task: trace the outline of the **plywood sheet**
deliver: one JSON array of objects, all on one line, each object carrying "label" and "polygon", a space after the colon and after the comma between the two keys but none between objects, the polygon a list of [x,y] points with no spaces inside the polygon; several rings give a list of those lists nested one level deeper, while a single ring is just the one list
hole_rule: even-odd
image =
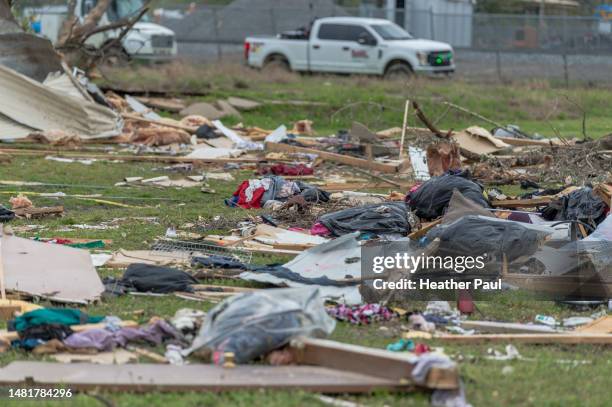
[{"label": "plywood sheet", "polygon": [[1,258],[4,268],[5,289],[17,291],[65,302],[74,302],[81,303],[95,300],[103,293],[104,287],[93,265],[88,251],[61,245],[57,245],[39,242],[13,236],[4,235],[1,239]]},{"label": "plywood sheet", "polygon": [[229,369],[213,365],[195,364],[182,366],[151,364],[99,365],[89,363],[67,364],[36,362],[14,362],[0,370],[0,385],[21,385],[27,380],[31,385],[53,387],[64,385],[74,389],[94,389],[142,391],[228,391],[242,389],[300,389],[320,392],[341,393],[363,393],[378,389],[392,389],[399,390],[409,388],[397,381],[360,374],[313,366],[265,366],[243,365]]}]

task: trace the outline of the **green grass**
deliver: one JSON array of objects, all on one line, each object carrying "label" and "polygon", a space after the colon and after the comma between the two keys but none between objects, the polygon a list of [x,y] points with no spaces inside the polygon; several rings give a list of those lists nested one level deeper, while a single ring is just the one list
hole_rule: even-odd
[{"label": "green grass", "polygon": [[[328,103],[325,107],[266,106],[243,114],[242,123],[268,128],[306,118],[313,120],[319,134],[325,135],[350,126],[352,120],[360,120],[375,130],[400,125],[405,98],[419,99],[430,117],[436,119],[445,111],[440,101],[452,101],[497,121],[517,124],[527,131],[552,135],[547,119],[566,136],[580,135],[581,113],[564,95],[577,102],[587,111],[588,135],[600,136],[612,129],[607,89],[558,88],[544,83],[526,83],[509,86],[471,84],[459,81],[417,81],[408,86],[387,83],[370,78],[279,75],[270,78],[256,72],[233,67],[202,68],[168,65],[154,69],[110,71],[115,82],[137,86],[188,89],[208,92],[207,96],[191,100],[214,100],[232,95],[258,99],[295,99]],[[21,234],[25,236],[113,239],[110,249],[145,249],[170,226],[180,228],[184,224],[221,215],[238,221],[258,212],[226,208],[222,202],[250,172],[234,172],[235,182],[210,182],[216,194],[202,194],[198,188],[183,189],[144,187],[113,187],[126,176],[152,177],[166,174],[178,178],[182,176],[161,169],[165,164],[96,162],[90,166],[58,163],[38,158],[15,157],[10,165],[0,166],[0,179],[36,181],[71,185],[67,187],[0,187],[0,191],[43,192],[61,191],[70,194],[101,194],[107,199],[136,206],[132,208],[116,207],[73,198],[51,199],[29,195],[37,206],[64,204],[66,213],[62,219],[20,220],[11,223],[15,227],[30,224],[45,225],[45,230]],[[504,405],[563,406],[609,406],[611,348],[596,346],[518,345],[519,352],[528,360],[504,362],[485,359],[489,347],[503,350],[503,346],[448,346],[433,340],[427,342],[433,346],[444,346],[446,353],[457,359],[466,388],[468,400],[476,406]],[[101,393],[96,395],[117,405],[142,406],[184,405],[189,406],[261,405],[280,406],[324,405],[314,395],[303,392],[241,391],[228,394],[168,393],[153,392],[143,395],[124,393]],[[187,301],[173,297],[148,297],[126,296],[107,300],[84,308],[91,314],[112,314],[144,323],[153,316],[169,317],[182,307],[209,309],[213,304]],[[596,310],[577,312],[551,302],[531,301],[519,293],[505,293],[493,301],[477,303],[486,318],[505,321],[529,322],[539,313],[560,318],[575,315],[588,315]],[[398,339],[403,320],[369,326],[355,326],[339,323],[331,339],[381,348]],[[376,393],[364,396],[341,395],[340,398],[371,406],[428,405],[428,397],[425,393],[403,394]],[[52,403],[7,400],[6,405],[103,405],[92,395],[80,395],[71,400]],[[439,127],[458,129],[483,122],[450,111],[439,123]],[[62,228],[84,223],[93,225],[117,219],[117,229],[59,232]],[[23,352],[11,351],[0,355],[0,364],[33,358]],[[282,257],[257,255],[254,260],[259,263],[282,261]],[[100,275],[120,275],[121,271],[102,269]],[[11,194],[0,194],[0,202],[7,204]],[[565,360],[588,360],[588,364],[564,363]],[[423,308],[423,303],[413,303],[405,308]],[[356,107],[337,113],[339,109],[352,104]],[[140,218],[155,217],[154,223]],[[413,117],[410,124],[419,125]]]},{"label": "green grass", "polygon": [[[175,63],[152,68],[142,67],[105,70],[105,76],[114,84],[135,89],[165,90],[179,94],[183,91],[204,92],[207,96],[188,99],[210,101],[231,96],[240,96],[257,100],[304,100],[325,103],[324,106],[265,105],[253,111],[242,113],[243,118],[225,119],[229,124],[238,122],[272,129],[281,124],[291,125],[295,120],[310,119],[319,135],[327,135],[349,127],[355,119],[377,130],[401,125],[405,100],[417,100],[431,120],[436,122],[439,128],[459,130],[475,124],[491,129],[492,125],[455,110],[446,111],[445,101],[457,104],[503,125],[515,124],[528,133],[539,133],[545,136],[555,136],[557,131],[564,137],[582,137],[582,111],[586,112],[586,128],[588,137],[597,138],[612,132],[612,120],[608,106],[609,88],[587,88],[576,85],[568,89],[547,81],[535,80],[509,84],[486,83],[472,83],[457,79],[428,80],[419,78],[408,83],[394,83],[367,76],[304,75],[261,72],[235,64],[193,65]],[[423,127],[421,123],[411,114],[408,125]]]}]

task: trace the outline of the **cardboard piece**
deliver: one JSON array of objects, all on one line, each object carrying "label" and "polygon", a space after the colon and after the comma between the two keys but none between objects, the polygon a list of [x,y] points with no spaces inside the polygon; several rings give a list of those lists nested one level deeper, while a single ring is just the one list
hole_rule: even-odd
[{"label": "cardboard piece", "polygon": [[466,151],[475,155],[485,155],[495,153],[507,148],[510,148],[511,146],[490,134],[490,132],[482,127],[473,126],[463,131],[453,133],[453,136],[460,147],[462,151]]}]

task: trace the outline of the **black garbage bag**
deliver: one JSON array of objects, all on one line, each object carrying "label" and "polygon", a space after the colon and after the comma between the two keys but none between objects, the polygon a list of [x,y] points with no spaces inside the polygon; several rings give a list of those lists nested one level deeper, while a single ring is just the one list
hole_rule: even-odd
[{"label": "black garbage bag", "polygon": [[343,210],[326,214],[320,217],[318,221],[324,225],[335,236],[340,236],[357,231],[374,233],[378,235],[395,233],[406,234],[410,232],[410,226],[407,219],[408,213],[406,206],[403,202],[389,202],[387,203],[367,205]]},{"label": "black garbage bag", "polygon": [[530,255],[536,252],[540,245],[540,242],[548,233],[536,230],[523,223],[473,215],[466,215],[447,225],[438,226],[429,231],[426,236],[428,241],[432,241],[436,238],[440,238],[440,244],[436,256],[446,257],[469,256],[477,257],[485,255],[489,258],[501,260],[504,253],[509,263],[521,256]]},{"label": "black garbage bag", "polygon": [[193,292],[192,284],[197,284],[198,282],[194,277],[187,273],[177,269],[166,267],[136,263],[128,266],[121,280],[121,284],[128,288],[139,292],[168,293],[176,291],[184,291]]},{"label": "black garbage bag", "polygon": [[600,224],[606,217],[607,206],[603,200],[596,195],[590,187],[584,187],[568,194],[553,202],[544,208],[542,212],[544,218],[551,221],[572,220],[576,220],[590,224]]},{"label": "black garbage bag", "polygon": [[476,203],[486,208],[491,207],[483,195],[483,190],[480,185],[468,179],[461,176],[448,174],[437,177],[433,177],[424,183],[414,192],[407,196],[407,203],[411,210],[416,210],[416,215],[421,218],[428,219],[434,219],[442,216],[449,203],[454,190],[458,190],[462,195]]},{"label": "black garbage bag", "polygon": [[7,208],[1,205],[0,206],[0,222],[7,222],[13,220],[15,217],[15,213]]}]

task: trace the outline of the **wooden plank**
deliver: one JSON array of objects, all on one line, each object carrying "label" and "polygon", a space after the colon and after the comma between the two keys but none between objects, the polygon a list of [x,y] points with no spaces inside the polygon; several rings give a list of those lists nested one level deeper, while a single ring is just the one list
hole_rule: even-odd
[{"label": "wooden plank", "polygon": [[414,231],[407,236],[411,239],[418,239],[423,236],[430,230],[437,225],[441,223],[442,219],[442,218],[436,220],[422,225],[421,229]]},{"label": "wooden plank", "polygon": [[540,197],[536,198],[529,199],[509,200],[504,200],[492,201],[492,207],[517,208],[521,208],[534,207],[542,205],[546,205],[550,203],[553,199],[552,197]]},{"label": "wooden plank", "polygon": [[475,329],[481,332],[492,333],[552,333],[555,331],[551,328],[543,325],[532,324],[534,325],[515,323],[487,321],[472,321],[469,320],[461,322],[461,327],[467,329]]},{"label": "wooden plank", "polygon": [[302,153],[311,154],[315,154],[324,160],[344,164],[351,166],[388,173],[394,173],[398,172],[399,164],[385,164],[377,162],[371,162],[365,159],[353,157],[345,155],[317,150],[317,149],[294,146],[280,143],[266,142],[265,145],[265,150],[269,152]]},{"label": "wooden plank", "polygon": [[550,139],[548,140],[542,140],[526,139],[507,137],[495,137],[498,139],[508,144],[516,146],[551,146],[562,147],[566,146],[566,145],[557,140]]},{"label": "wooden plank", "polygon": [[458,344],[475,344],[498,343],[512,343],[535,344],[605,344],[609,345],[612,344],[612,335],[606,334],[574,333],[566,334],[546,333],[537,333],[533,334],[491,334],[469,335],[443,335],[434,337],[434,339],[447,343]]},{"label": "wooden plank", "polygon": [[[322,366],[347,372],[368,374],[402,383],[413,383],[411,372],[415,365],[408,356],[398,353],[328,340],[311,338],[299,338],[291,342],[291,349],[298,363]],[[424,387],[440,389],[456,389],[459,385],[457,368],[444,369],[438,368],[432,368]]]},{"label": "wooden plank", "polygon": [[185,131],[190,134],[194,134],[198,127],[187,126],[179,124],[170,123],[163,121],[154,120],[145,118],[135,114],[123,113],[122,116],[125,119],[137,121],[146,123],[153,124],[165,127],[173,128]]},{"label": "wooden plank", "polygon": [[395,381],[373,376],[315,366],[290,366],[240,365],[233,368],[225,368],[209,364],[193,364],[178,366],[163,364],[140,364],[102,365],[87,363],[69,364],[38,362],[13,362],[0,370],[0,385],[15,387],[31,386],[38,388],[54,388],[62,386],[76,390],[95,390],[145,392],[156,391],[166,392],[174,391],[222,392],[239,390],[278,389],[300,390],[327,393],[367,393],[377,390],[403,391],[410,390],[411,386]]},{"label": "wooden plank", "polygon": [[583,326],[578,327],[574,332],[587,333],[608,334],[612,334],[612,316],[604,316],[598,319]]},{"label": "wooden plank", "polygon": [[126,155],[104,154],[89,153],[85,154],[81,153],[56,150],[22,149],[0,149],[0,152],[11,152],[15,155],[28,156],[43,156],[51,154],[58,157],[69,158],[128,161],[143,162],[174,163],[249,163],[276,162],[287,162],[287,160],[280,160],[261,158],[191,158],[183,156],[142,155]]}]

